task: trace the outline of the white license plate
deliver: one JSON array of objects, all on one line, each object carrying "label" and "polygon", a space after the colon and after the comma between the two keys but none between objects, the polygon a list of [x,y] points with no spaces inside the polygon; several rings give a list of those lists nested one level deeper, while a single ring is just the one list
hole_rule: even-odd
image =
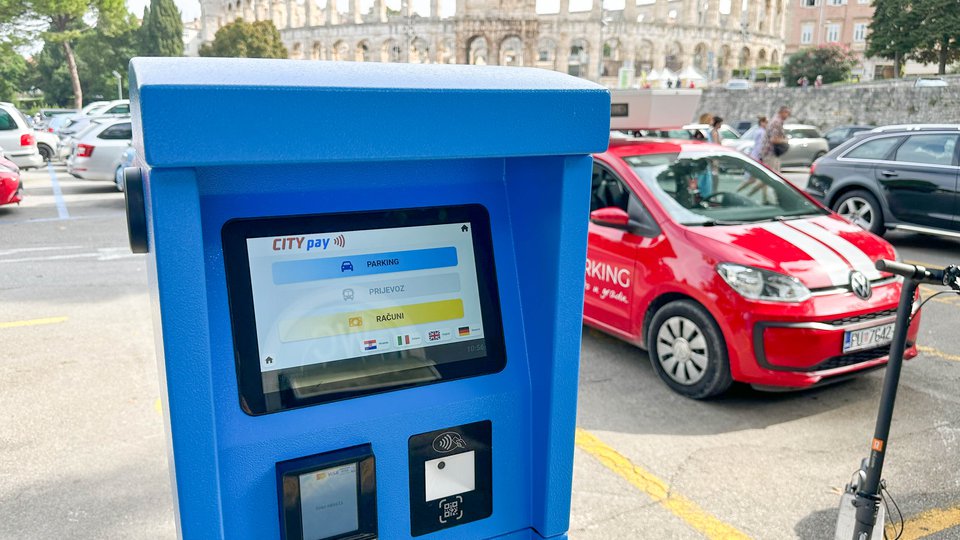
[{"label": "white license plate", "polygon": [[888,344],[892,341],[894,328],[894,323],[878,326],[852,331],[845,332],[843,343],[843,353],[872,348]]}]

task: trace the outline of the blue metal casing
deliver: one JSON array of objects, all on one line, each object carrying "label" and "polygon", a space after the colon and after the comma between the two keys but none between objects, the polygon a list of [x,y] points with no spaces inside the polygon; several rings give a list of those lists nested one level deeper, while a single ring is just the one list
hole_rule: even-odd
[{"label": "blue metal casing", "polygon": [[[376,455],[380,538],[409,538],[407,438],[414,434],[481,420],[492,421],[494,508],[492,517],[432,534],[426,538],[562,537],[568,529],[592,152],[603,151],[609,136],[609,93],[587,81],[540,69],[182,58],[138,58],[131,61],[130,74],[135,147],[148,168],[144,176],[149,248],[149,268],[162,397],[179,534],[187,539],[279,539],[276,462],[368,443]],[[465,204],[482,203],[489,211],[508,362],[499,373],[253,417],[240,409],[220,229],[229,219]]]}]

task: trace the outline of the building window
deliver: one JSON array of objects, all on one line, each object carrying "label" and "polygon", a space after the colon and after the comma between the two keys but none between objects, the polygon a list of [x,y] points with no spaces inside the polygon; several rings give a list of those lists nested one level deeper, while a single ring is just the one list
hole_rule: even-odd
[{"label": "building window", "polygon": [[847,2],[847,0],[828,0],[828,5],[836,6],[845,5]]},{"label": "building window", "polygon": [[864,4],[868,4],[872,1],[870,0],[857,0],[857,3],[862,5]]},{"label": "building window", "polygon": [[801,0],[802,2],[802,6],[805,7],[815,7],[819,5],[819,0]]},{"label": "building window", "polygon": [[853,36],[853,42],[864,42],[866,37],[868,23],[855,23],[854,27]]},{"label": "building window", "polygon": [[826,41],[829,43],[836,43],[840,41],[841,25],[836,23],[827,25]]},{"label": "building window", "polygon": [[813,38],[814,26],[812,23],[807,23],[802,25],[801,29],[800,44],[808,44],[812,43]]}]

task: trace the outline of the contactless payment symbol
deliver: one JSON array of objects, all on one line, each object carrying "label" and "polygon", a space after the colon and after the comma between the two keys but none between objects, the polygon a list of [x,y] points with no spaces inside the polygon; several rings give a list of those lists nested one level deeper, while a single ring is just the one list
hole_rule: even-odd
[{"label": "contactless payment symbol", "polygon": [[456,449],[465,448],[466,444],[463,438],[459,433],[453,431],[450,431],[439,434],[434,440],[432,445],[434,450],[439,453],[447,453]]}]

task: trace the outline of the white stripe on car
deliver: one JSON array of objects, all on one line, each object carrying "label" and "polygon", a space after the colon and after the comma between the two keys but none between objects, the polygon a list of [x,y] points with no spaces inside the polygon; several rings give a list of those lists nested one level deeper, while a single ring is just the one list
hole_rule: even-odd
[{"label": "white stripe on car", "polygon": [[[836,234],[810,221],[804,220],[796,220],[787,223],[792,227],[801,231],[824,243],[837,252],[851,264],[853,268],[863,273],[870,280],[880,279],[881,275],[876,269],[872,260],[858,247]],[[821,240],[825,236],[829,237],[829,241]]]},{"label": "white stripe on car", "polygon": [[819,241],[795,229],[791,228],[780,222],[774,222],[761,225],[763,229],[791,244],[808,255],[811,259],[815,261],[829,277],[833,286],[844,286],[850,283],[850,266],[835,252]]}]

